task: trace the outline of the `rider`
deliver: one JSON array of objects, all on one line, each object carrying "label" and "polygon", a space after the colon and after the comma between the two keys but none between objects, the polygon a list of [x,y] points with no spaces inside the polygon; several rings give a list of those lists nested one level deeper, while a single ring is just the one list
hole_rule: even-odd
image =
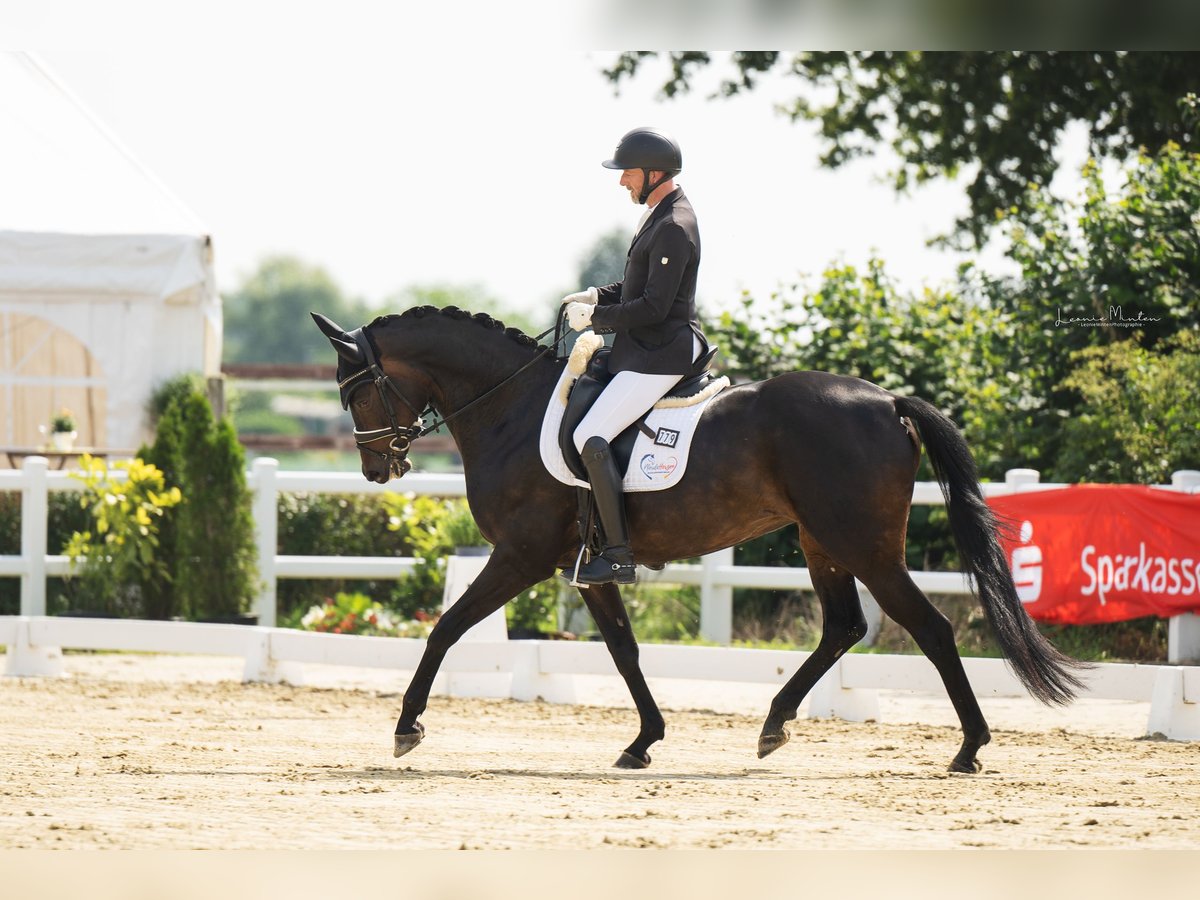
[{"label": "rider", "polygon": [[683,167],[679,145],[659,129],[642,127],[623,135],[612,158],[601,165],[622,171],[620,182],[636,205],[647,205],[631,245],[622,281],[569,295],[563,299],[571,329],[579,331],[591,327],[600,333],[615,333],[608,368],[615,375],[572,435],[586,468],[605,537],[604,552],[578,568],[578,582],[589,584],[634,582],[635,564],[628,533],[621,477],[608,445],[620,433],[638,419],[692,369],[693,362],[708,350],[697,320],[695,297],[701,245],[695,215],[682,189],[673,180]]}]

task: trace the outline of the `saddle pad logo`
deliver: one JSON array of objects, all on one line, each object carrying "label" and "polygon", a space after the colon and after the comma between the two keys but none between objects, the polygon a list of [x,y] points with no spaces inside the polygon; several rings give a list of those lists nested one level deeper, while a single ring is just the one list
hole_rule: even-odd
[{"label": "saddle pad logo", "polygon": [[641,459],[639,464],[642,472],[649,479],[659,478],[664,479],[668,478],[678,465],[678,460],[674,457],[670,457],[660,460],[653,454],[646,454]]},{"label": "saddle pad logo", "polygon": [[661,427],[658,430],[653,442],[657,445],[672,448],[676,446],[680,435],[679,431]]}]

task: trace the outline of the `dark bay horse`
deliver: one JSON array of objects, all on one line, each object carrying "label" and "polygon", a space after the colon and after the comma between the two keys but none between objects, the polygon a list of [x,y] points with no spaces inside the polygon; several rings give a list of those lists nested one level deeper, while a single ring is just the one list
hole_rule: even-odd
[{"label": "dark bay horse", "polygon": [[[727,389],[713,400],[700,420],[686,477],[671,490],[628,495],[628,518],[638,562],[651,565],[700,556],[795,524],[824,616],[820,643],[773,699],[758,740],[760,758],[785,745],[801,700],[835,661],[865,635],[867,628],[854,581],[860,578],[885,612],[906,629],[937,668],[961,723],[964,740],[949,769],[979,772],[976,753],[991,737],[958,655],[951,625],[911,580],[905,564],[906,527],[922,441],[941,485],[960,558],[1011,667],[1031,694],[1045,703],[1067,703],[1080,686],[1072,660],[1055,649],[1033,626],[1018,598],[996,534],[998,526],[978,487],[976,467],[965,441],[950,420],[923,399],[896,396],[864,380],[807,370]],[[552,478],[540,461],[538,438],[543,414],[564,365],[526,336],[488,317],[452,308],[417,307],[348,333],[322,315],[313,317],[338,353],[338,383],[356,426],[365,478],[382,484],[408,470],[407,449],[427,408],[444,415],[462,456],[469,507],[494,550],[482,573],[436,625],[406,692],[394,739],[395,756],[407,753],[424,738],[420,717],[444,655],[465,631],[527,588],[574,564],[579,543],[575,489]],[[611,584],[583,588],[580,592],[637,706],[641,729],[615,765],[636,769],[650,764],[649,746],[664,737],[664,721],[640,670],[636,643],[619,590]]]}]

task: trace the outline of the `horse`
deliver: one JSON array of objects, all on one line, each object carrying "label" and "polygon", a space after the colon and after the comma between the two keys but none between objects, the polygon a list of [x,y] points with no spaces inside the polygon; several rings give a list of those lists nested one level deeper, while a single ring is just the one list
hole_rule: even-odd
[{"label": "horse", "polygon": [[[1011,667],[1030,694],[1048,705],[1069,703],[1083,684],[1072,669],[1082,666],[1047,642],[1023,609],[997,537],[1001,524],[982,497],[974,459],[958,428],[933,405],[919,398],[895,395],[865,380],[817,371],[798,371],[730,387],[713,398],[699,419],[686,476],[668,491],[630,493],[626,502],[632,545],[639,563],[651,566],[707,554],[795,524],[824,620],[818,645],[773,698],[758,738],[759,759],[786,745],[800,703],[829,667],[868,632],[854,578],[859,578],[887,614],[909,632],[937,669],[961,724],[963,740],[948,769],[969,774],[982,770],[976,754],[992,737],[959,658],[951,625],[910,578],[905,561],[906,527],[923,444],[945,497],[948,518],[964,569]],[[495,547],[483,571],[434,626],[404,697],[394,736],[394,756],[408,754],[426,735],[419,720],[445,653],[467,630],[526,589],[575,564],[580,544],[576,488],[557,481],[543,466],[537,444],[542,418],[566,362],[534,339],[484,314],[424,306],[380,317],[351,334],[317,312],[312,316],[337,353],[341,400],[352,415],[365,479],[383,484],[409,470],[408,453],[426,414],[441,415],[461,454],[468,504],[484,537]],[[648,748],[664,738],[664,720],[639,667],[638,646],[617,585],[581,586],[580,593],[637,708],[640,730],[613,765],[641,769],[652,763]]]}]

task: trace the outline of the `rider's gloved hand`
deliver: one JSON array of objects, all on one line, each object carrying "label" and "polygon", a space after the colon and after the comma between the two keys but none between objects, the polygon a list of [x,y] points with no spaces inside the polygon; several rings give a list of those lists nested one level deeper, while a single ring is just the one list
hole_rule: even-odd
[{"label": "rider's gloved hand", "polygon": [[566,311],[569,325],[572,330],[581,331],[589,327],[591,323],[593,312],[593,306],[583,302],[572,302],[567,306]]},{"label": "rider's gloved hand", "polygon": [[560,305],[566,305],[572,303],[581,303],[589,305],[595,305],[598,301],[598,291],[596,287],[592,286],[585,291],[569,294],[563,298]]}]

